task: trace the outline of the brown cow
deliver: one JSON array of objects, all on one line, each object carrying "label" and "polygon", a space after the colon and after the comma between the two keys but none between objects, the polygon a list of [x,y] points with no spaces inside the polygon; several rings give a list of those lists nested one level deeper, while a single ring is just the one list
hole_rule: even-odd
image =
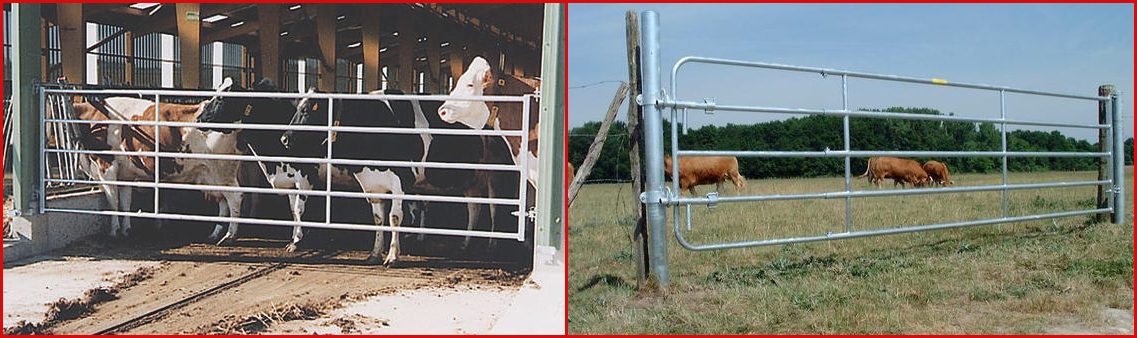
[{"label": "brown cow", "polygon": [[[125,97],[111,97],[92,103],[74,103],[72,107],[78,118],[93,122],[78,125],[80,140],[84,147],[93,150],[109,150],[133,152],[148,152],[154,149],[154,127],[99,123],[106,120],[154,121],[155,114],[163,121],[194,122],[204,104],[188,105],[161,103],[161,111],[155,111],[154,101]],[[197,159],[183,159],[163,158],[160,163],[160,177],[163,182],[234,186],[238,186],[237,177],[238,162],[232,161],[216,161]],[[160,134],[159,145],[162,152],[184,152],[222,154],[238,154],[236,147],[236,133],[204,132],[195,128],[163,127],[159,129]],[[92,179],[103,181],[153,181],[155,164],[151,156],[108,155],[89,156],[91,160],[83,168]],[[241,192],[205,192],[207,197],[218,201],[220,216],[240,217]],[[111,205],[113,211],[131,211],[131,189],[126,186],[104,185],[103,189]],[[116,236],[120,228],[119,217],[112,217],[110,236]],[[235,239],[236,223],[231,221],[229,232],[223,241]],[[120,230],[123,235],[127,235],[130,228],[130,218],[126,216]],[[219,223],[210,238],[216,240],[222,228]]]},{"label": "brown cow", "polygon": [[571,163],[566,161],[566,175],[565,186],[566,192],[568,188],[572,183],[575,177],[575,172],[574,174],[575,169],[573,165]]},{"label": "brown cow", "polygon": [[949,172],[946,164],[936,161],[929,161],[924,163],[922,167],[930,176],[932,180],[931,180],[930,184],[938,184],[942,186],[951,185],[955,183],[949,179]]},{"label": "brown cow", "polygon": [[[679,163],[680,176],[679,181],[681,190],[689,190],[692,195],[698,195],[694,187],[698,185],[716,184],[716,191],[721,191],[723,182],[729,179],[734,184],[736,193],[745,186],[745,181],[739,173],[737,159],[732,156],[727,157],[688,157],[680,158]],[[670,156],[665,156],[665,173],[667,178],[672,178],[672,160]]]},{"label": "brown cow", "polygon": [[913,160],[890,157],[873,157],[868,159],[866,172],[856,178],[868,176],[869,182],[879,187],[884,178],[892,178],[894,181],[894,187],[899,184],[904,187],[906,183],[918,187],[927,185],[930,179],[928,174],[918,162]]}]

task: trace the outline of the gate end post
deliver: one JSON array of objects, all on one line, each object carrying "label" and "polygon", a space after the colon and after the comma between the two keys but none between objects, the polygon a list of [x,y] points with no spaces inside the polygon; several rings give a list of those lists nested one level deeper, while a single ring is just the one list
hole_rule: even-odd
[{"label": "gate end post", "polygon": [[1124,122],[1120,94],[1117,92],[1112,92],[1109,103],[1112,109],[1113,154],[1114,180],[1112,189],[1114,214],[1113,212],[1113,223],[1118,224],[1124,223],[1126,217],[1125,184],[1125,173]]},{"label": "gate end post", "polygon": [[653,276],[659,289],[666,289],[669,284],[669,276],[667,242],[667,221],[661,197],[664,193],[663,172],[663,154],[664,150],[662,117],[657,103],[662,90],[661,73],[659,64],[658,13],[653,11],[640,12],[641,40],[642,103],[644,123],[645,159],[647,178],[647,187],[645,191],[650,246],[649,251],[649,259]]},{"label": "gate end post", "polygon": [[[1096,208],[1107,208],[1114,207],[1109,202],[1112,196],[1107,195],[1106,191],[1112,189],[1112,187],[1098,186],[1096,197]],[[1097,167],[1097,178],[1099,181],[1108,180],[1112,180],[1108,173],[1112,168],[1108,166],[1106,158],[1096,157]],[[1108,113],[1111,101],[1098,101],[1098,124],[1109,124],[1112,118]],[[1098,129],[1098,152],[1107,152],[1107,144],[1110,140],[1110,130],[1104,129]],[[1098,87],[1098,96],[1107,97],[1111,96],[1114,91],[1114,86],[1109,84],[1103,84]],[[1100,214],[1095,214],[1092,219],[1096,222],[1106,222],[1108,215]]]}]

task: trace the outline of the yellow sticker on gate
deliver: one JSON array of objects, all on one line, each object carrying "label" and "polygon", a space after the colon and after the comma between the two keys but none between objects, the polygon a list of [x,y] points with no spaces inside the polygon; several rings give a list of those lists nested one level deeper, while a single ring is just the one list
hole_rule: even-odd
[{"label": "yellow sticker on gate", "polygon": [[933,78],[932,81],[935,84],[941,85],[945,85],[948,84],[948,81],[944,79]]}]

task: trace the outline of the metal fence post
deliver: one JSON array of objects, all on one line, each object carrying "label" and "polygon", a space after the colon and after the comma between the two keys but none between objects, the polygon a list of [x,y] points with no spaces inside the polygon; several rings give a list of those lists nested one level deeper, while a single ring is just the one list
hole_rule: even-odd
[{"label": "metal fence post", "polygon": [[1113,221],[1116,225],[1125,222],[1125,177],[1124,170],[1125,166],[1124,157],[1125,153],[1124,142],[1124,126],[1122,109],[1119,94],[1115,92],[1111,94],[1109,103],[1111,106],[1112,115],[1113,148],[1112,153],[1114,169],[1113,195],[1113,204],[1114,210]]},{"label": "metal fence post", "polygon": [[13,158],[14,208],[20,212],[35,213],[42,207],[38,202],[42,196],[42,188],[41,180],[46,166],[42,164],[40,153],[44,142],[41,105],[44,101],[37,103],[36,99],[38,95],[33,82],[41,79],[41,4],[23,4],[15,3],[11,5],[14,23],[11,27],[13,30],[11,55],[13,59],[12,110],[13,126],[12,130],[15,142]]},{"label": "metal fence post", "polygon": [[640,98],[643,109],[645,144],[645,162],[647,177],[647,189],[641,198],[647,207],[650,247],[649,256],[652,273],[660,288],[666,289],[669,282],[666,217],[664,211],[663,199],[666,198],[663,180],[663,123],[658,104],[662,88],[660,76],[658,32],[658,13],[651,11],[641,12],[641,55],[642,85],[643,91]]}]

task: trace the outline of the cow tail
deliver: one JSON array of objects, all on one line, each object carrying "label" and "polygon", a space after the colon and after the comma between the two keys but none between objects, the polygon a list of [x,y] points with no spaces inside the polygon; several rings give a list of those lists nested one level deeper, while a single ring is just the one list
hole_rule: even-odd
[{"label": "cow tail", "polygon": [[865,173],[861,175],[856,177],[856,178],[860,178],[865,177],[868,175],[869,175],[871,168],[872,158],[869,158],[867,162],[866,169]]}]

